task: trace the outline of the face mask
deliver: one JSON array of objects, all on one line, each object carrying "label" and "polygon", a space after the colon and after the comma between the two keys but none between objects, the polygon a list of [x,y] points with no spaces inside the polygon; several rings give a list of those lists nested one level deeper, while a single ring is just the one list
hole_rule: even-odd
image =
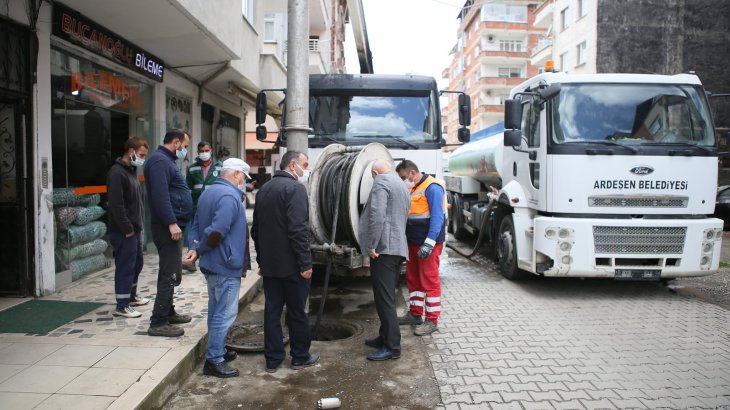
[{"label": "face mask", "polygon": [[177,157],[182,160],[186,158],[187,156],[187,149],[183,148],[182,150],[177,150],[176,153]]},{"label": "face mask", "polygon": [[300,165],[295,162],[295,164],[302,172],[302,176],[298,176],[298,182],[302,183],[302,184],[306,185],[308,180],[311,173],[311,171],[309,170],[304,170]]},{"label": "face mask", "polygon": [[205,162],[207,162],[211,157],[211,153],[209,152],[202,152],[204,153],[199,153],[198,158],[199,156],[199,159]]},{"label": "face mask", "polygon": [[132,165],[136,167],[142,167],[144,163],[145,160],[140,158],[135,154],[137,153],[133,153],[131,159],[131,165]]},{"label": "face mask", "polygon": [[408,190],[410,190],[414,188],[415,187],[415,183],[414,182],[407,179],[403,181],[404,182]]}]

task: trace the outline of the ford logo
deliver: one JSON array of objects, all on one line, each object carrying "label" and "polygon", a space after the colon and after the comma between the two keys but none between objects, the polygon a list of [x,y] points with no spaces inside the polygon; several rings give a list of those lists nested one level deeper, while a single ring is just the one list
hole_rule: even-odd
[{"label": "ford logo", "polygon": [[647,175],[651,174],[654,170],[652,167],[648,166],[637,166],[630,169],[630,172],[636,175]]}]

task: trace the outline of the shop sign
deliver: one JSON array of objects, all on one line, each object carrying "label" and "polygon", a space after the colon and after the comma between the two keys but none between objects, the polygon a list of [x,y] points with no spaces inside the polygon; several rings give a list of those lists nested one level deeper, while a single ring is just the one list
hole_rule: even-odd
[{"label": "shop sign", "polygon": [[139,95],[136,84],[130,84],[128,79],[119,76],[114,73],[102,70],[94,70],[96,71],[71,72],[71,91],[73,95],[77,95],[83,90],[83,95],[85,99],[91,100],[99,103],[103,106],[108,107],[114,106],[118,108],[127,110],[134,109],[138,111],[142,111],[142,97]]},{"label": "shop sign", "polygon": [[95,53],[117,62],[157,81],[162,82],[165,68],[162,60],[138,47],[79,13],[54,1],[53,6],[53,35],[71,42]]}]

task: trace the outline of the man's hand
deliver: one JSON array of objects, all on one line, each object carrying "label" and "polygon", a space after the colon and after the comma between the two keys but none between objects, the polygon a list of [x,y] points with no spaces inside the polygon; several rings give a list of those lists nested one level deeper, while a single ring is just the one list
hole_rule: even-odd
[{"label": "man's hand", "polygon": [[422,244],[418,252],[418,257],[422,259],[427,259],[431,254],[434,248],[432,244],[428,242],[428,240]]},{"label": "man's hand", "polygon": [[130,238],[134,236],[135,234],[133,231],[132,233],[127,234],[126,233],[125,238]]},{"label": "man's hand", "polygon": [[258,273],[259,276],[263,276],[263,272],[260,268],[257,273]]},{"label": "man's hand", "polygon": [[184,264],[189,265],[195,263],[195,262],[198,258],[197,252],[194,250],[189,250],[182,262]]},{"label": "man's hand", "polygon": [[312,274],[312,270],[311,268],[305,271],[300,273],[303,278],[307,279],[311,278]]},{"label": "man's hand", "polygon": [[174,223],[169,225],[169,231],[171,235],[172,240],[175,241],[182,239],[182,231],[178,225],[176,224],[178,223]]},{"label": "man's hand", "polygon": [[369,257],[374,259],[379,257],[379,253],[376,252],[375,249],[372,248],[368,248],[367,252],[369,256]]}]

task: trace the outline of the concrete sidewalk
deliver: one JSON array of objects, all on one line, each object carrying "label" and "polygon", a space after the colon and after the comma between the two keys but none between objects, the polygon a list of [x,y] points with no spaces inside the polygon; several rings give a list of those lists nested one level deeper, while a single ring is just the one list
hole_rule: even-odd
[{"label": "concrete sidewalk", "polygon": [[[131,319],[111,316],[115,308],[114,287],[114,272],[112,268],[73,284],[57,293],[42,299],[55,300],[97,302],[106,304],[45,335],[16,334],[0,333],[0,407],[11,409],[126,409],[160,407],[176,391],[201,361],[207,347],[207,287],[203,275],[199,272],[183,275],[182,285],[176,288],[174,301],[177,311],[192,315],[192,323],[184,324],[185,336],[178,338],[149,337],[146,333],[154,301],[137,308],[143,314],[141,318]],[[145,266],[139,278],[139,295],[153,299],[156,289],[158,259],[156,253],[147,253],[145,257]],[[261,288],[261,281],[254,268],[242,282],[239,302],[245,303],[253,299]],[[29,299],[6,299],[2,300],[2,309]]]}]

